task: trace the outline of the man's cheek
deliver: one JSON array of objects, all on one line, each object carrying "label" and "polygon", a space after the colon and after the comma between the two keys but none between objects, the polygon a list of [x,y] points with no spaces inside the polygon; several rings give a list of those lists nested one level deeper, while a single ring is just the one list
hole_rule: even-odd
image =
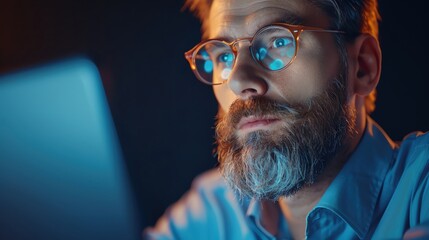
[{"label": "man's cheek", "polygon": [[224,113],[227,113],[229,110],[230,105],[237,99],[237,97],[229,88],[227,83],[225,83],[221,85],[217,85],[213,86],[214,93],[217,100],[220,106]]}]

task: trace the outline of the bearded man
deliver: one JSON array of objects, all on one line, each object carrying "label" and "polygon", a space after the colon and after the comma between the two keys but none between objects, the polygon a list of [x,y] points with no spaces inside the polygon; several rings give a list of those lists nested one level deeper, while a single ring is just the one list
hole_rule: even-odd
[{"label": "bearded man", "polygon": [[168,209],[155,226],[145,230],[144,237],[148,239],[392,239],[425,237],[429,234],[429,135],[418,132],[409,135],[400,143],[393,142],[387,135],[368,115],[374,110],[375,90],[381,74],[381,52],[378,40],[378,13],[376,0],[188,0],[186,6],[197,14],[203,25],[203,41],[185,54],[197,78],[204,83],[211,85],[220,106],[216,124],[217,151],[220,167],[198,177],[189,192],[179,201]]}]

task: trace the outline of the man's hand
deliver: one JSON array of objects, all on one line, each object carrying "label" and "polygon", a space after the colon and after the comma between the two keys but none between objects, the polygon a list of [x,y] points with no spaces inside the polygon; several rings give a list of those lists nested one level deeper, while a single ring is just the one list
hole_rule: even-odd
[{"label": "man's hand", "polygon": [[404,240],[425,240],[429,239],[429,221],[418,226],[408,229],[404,235]]}]

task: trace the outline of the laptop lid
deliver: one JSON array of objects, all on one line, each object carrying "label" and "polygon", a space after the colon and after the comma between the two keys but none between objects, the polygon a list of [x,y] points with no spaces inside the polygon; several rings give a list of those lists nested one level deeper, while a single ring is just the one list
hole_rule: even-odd
[{"label": "laptop lid", "polygon": [[123,239],[140,239],[141,228],[140,219],[119,144],[103,87],[97,68],[94,63],[85,58],[71,58],[0,76],[0,239],[20,240],[29,239]]}]

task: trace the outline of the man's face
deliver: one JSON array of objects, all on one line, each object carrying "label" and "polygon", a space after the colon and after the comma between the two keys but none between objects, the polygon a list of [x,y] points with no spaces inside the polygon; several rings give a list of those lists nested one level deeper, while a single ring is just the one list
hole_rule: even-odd
[{"label": "man's face", "polygon": [[[291,195],[301,188],[314,182],[332,157],[339,151],[352,121],[346,103],[346,71],[340,63],[340,56],[332,33],[303,32],[299,40],[299,50],[295,60],[288,68],[278,71],[268,71],[257,64],[249,53],[249,42],[239,42],[238,47],[238,54],[235,65],[227,82],[213,87],[217,99],[221,107],[216,128],[220,166],[225,177],[232,187],[243,194],[258,198],[276,199],[281,196]],[[278,22],[284,22],[290,19],[301,19],[298,24],[329,29],[329,19],[323,11],[303,0],[216,0],[213,4],[208,20],[209,38],[222,38],[229,41],[239,38],[252,37],[261,27]]]}]

